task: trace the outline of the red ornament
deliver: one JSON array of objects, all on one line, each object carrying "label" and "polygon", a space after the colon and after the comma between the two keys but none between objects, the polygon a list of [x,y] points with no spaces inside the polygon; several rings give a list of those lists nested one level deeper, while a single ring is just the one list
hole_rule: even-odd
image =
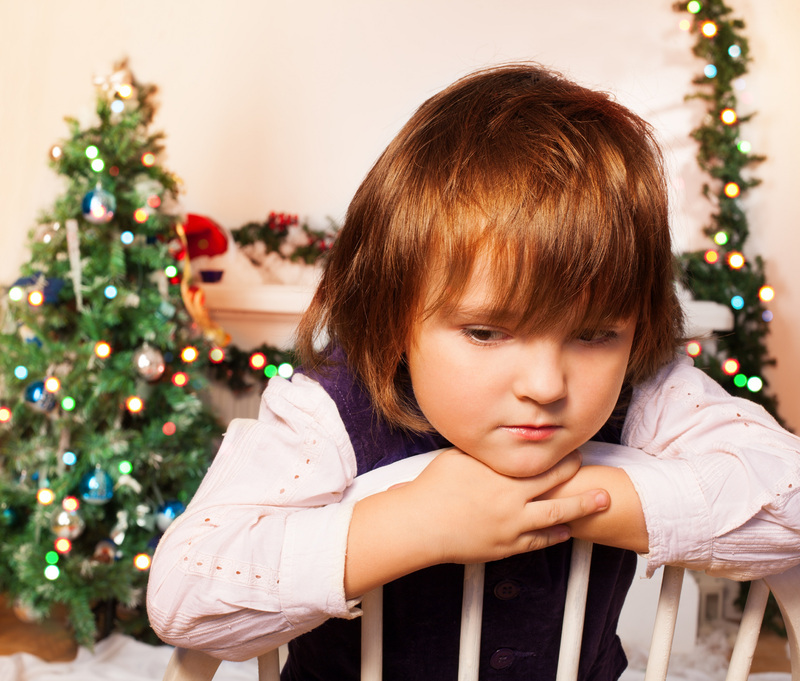
[{"label": "red ornament", "polygon": [[[183,226],[188,246],[188,255],[190,259],[202,256],[214,256],[226,253],[228,246],[228,238],[223,229],[211,219],[197,214],[187,214]],[[180,259],[182,255],[176,257]]]}]

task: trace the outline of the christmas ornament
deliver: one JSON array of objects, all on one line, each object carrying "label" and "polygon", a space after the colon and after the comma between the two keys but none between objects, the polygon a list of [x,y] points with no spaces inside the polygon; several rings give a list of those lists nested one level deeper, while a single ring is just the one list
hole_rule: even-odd
[{"label": "christmas ornament", "polygon": [[79,486],[79,492],[82,499],[88,503],[95,505],[102,505],[107,503],[113,497],[113,481],[110,475],[103,470],[98,464],[95,469],[85,475],[81,480]]},{"label": "christmas ornament", "polygon": [[125,510],[121,510],[116,513],[117,521],[110,533],[111,540],[118,546],[122,544],[125,538],[125,534],[128,528],[128,512]]},{"label": "christmas ornament", "polygon": [[51,530],[57,537],[70,539],[71,540],[77,538],[84,531],[85,523],[78,510],[69,511],[63,508],[57,508],[51,516]]},{"label": "christmas ornament", "polygon": [[111,221],[114,217],[114,213],[116,209],[116,199],[112,194],[98,185],[84,196],[82,203],[82,210],[84,218],[88,221],[94,224],[105,224]]},{"label": "christmas ornament", "polygon": [[156,515],[156,525],[163,533],[180,514],[184,512],[185,507],[179,500],[169,500],[158,507]]},{"label": "christmas ornament", "polygon": [[46,390],[43,381],[39,380],[32,383],[27,386],[24,392],[24,397],[26,404],[35,410],[43,413],[47,413],[53,410],[56,405],[56,399],[54,395]]},{"label": "christmas ornament", "polygon": [[224,229],[208,217],[194,214],[187,214],[186,219],[182,227],[186,239],[185,250],[178,256],[179,260],[187,252],[190,259],[202,256],[210,257],[220,255],[226,252],[228,247],[228,239]]},{"label": "christmas ornament", "polygon": [[106,564],[114,562],[118,558],[119,552],[113,541],[106,539],[99,541],[96,546],[92,557],[94,561]]},{"label": "christmas ornament", "polygon": [[166,366],[163,354],[157,349],[146,343],[133,354],[133,363],[136,370],[141,377],[150,382],[158,380],[164,373]]}]

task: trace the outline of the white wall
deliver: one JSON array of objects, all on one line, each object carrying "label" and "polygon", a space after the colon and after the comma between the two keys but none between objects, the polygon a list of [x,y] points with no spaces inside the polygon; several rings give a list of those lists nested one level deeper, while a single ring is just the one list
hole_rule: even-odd
[{"label": "white wall", "polygon": [[[272,210],[298,213],[321,225],[327,215],[340,219],[358,183],[383,147],[422,100],[455,78],[479,66],[514,59],[535,59],[585,84],[606,89],[657,125],[671,154],[675,192],[675,225],[679,244],[692,247],[705,243],[699,231],[709,210],[697,193],[699,180],[688,132],[698,121],[699,107],[682,101],[701,65],[691,54],[692,37],[680,30],[669,0],[574,0],[569,3],[538,0],[295,0],[242,0],[224,5],[216,0],[67,0],[57,3],[0,1],[0,279],[9,284],[26,258],[24,240],[39,210],[52,204],[60,183],[47,165],[47,149],[66,133],[64,115],[90,120],[94,99],[92,76],[108,73],[114,60],[127,55],[138,80],[159,84],[161,106],[155,125],[167,133],[167,167],[184,179],[183,207],[235,228]],[[800,31],[800,5],[794,0],[729,0],[737,15],[746,19],[755,63],[742,100],[759,114],[748,131],[755,150],[770,157],[757,173],[766,181],[749,199],[753,249],[766,257],[770,279],[778,290],[770,349],[780,362],[772,377],[787,421],[800,429],[800,360],[790,341],[799,330],[800,269],[797,264],[800,213],[792,164],[800,155],[800,137],[796,122],[800,55],[795,38]]]}]

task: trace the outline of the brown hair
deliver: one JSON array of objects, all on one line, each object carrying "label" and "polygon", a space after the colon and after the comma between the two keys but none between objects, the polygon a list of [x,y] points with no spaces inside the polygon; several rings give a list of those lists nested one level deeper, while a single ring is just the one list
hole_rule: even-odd
[{"label": "brown hair", "polygon": [[422,315],[459,300],[479,256],[488,256],[495,285],[497,316],[514,315],[526,330],[594,328],[606,321],[636,316],[638,321],[626,379],[633,384],[647,378],[673,357],[683,334],[683,316],[674,289],[667,198],[661,155],[649,124],[605,94],[582,87],[534,64],[513,64],[480,71],[459,80],[424,103],[384,151],[355,194],[316,293],[298,331],[298,351],[306,366],[320,368],[326,355],[314,345],[323,334],[343,350],[350,367],[365,385],[379,413],[396,426],[420,430],[427,426],[409,398],[403,354]]}]

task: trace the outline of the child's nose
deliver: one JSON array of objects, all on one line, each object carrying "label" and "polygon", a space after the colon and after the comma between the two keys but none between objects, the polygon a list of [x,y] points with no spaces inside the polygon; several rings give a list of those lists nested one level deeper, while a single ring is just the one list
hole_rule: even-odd
[{"label": "child's nose", "polygon": [[561,344],[556,341],[538,340],[529,343],[516,376],[515,385],[515,394],[522,399],[529,399],[541,404],[549,404],[564,398],[567,393],[567,380]]}]

